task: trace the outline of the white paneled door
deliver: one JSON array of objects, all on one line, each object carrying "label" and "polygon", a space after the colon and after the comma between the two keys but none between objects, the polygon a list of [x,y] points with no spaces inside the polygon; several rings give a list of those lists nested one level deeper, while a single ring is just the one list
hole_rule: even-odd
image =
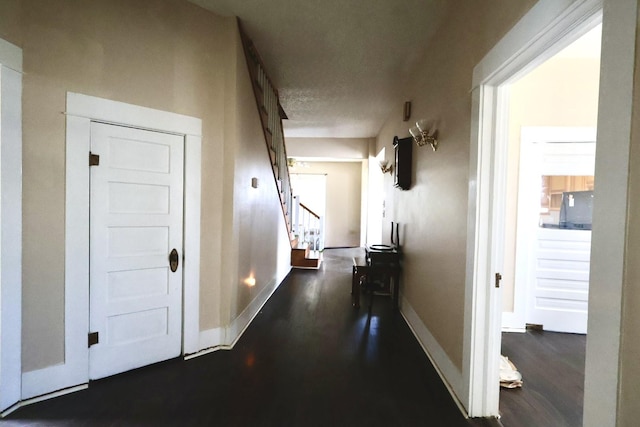
[{"label": "white paneled door", "polygon": [[542,325],[545,330],[560,332],[587,334],[591,230],[575,230],[539,228],[536,242],[533,277],[530,285],[527,312],[527,323]]},{"label": "white paneled door", "polygon": [[[542,138],[553,142],[537,142],[524,134],[521,148],[520,179],[518,206],[518,240],[516,252],[516,286],[527,290],[517,295],[526,300],[524,323],[540,325],[546,330],[558,332],[587,334],[591,236],[591,229],[572,229],[559,226],[562,208],[553,205],[554,195],[568,191],[574,179],[593,177],[595,161],[595,142],[571,142],[570,138],[577,140],[587,140],[591,137],[595,138],[595,130],[587,129],[582,132],[577,128],[567,128],[576,130],[565,135],[550,133],[558,139]],[[549,188],[543,192],[542,176],[563,184],[556,190]],[[547,201],[546,208],[541,205],[542,200]]]},{"label": "white paneled door", "polygon": [[99,156],[99,164],[91,166],[90,249],[90,332],[97,335],[97,343],[90,345],[90,379],[97,379],[181,355],[182,334],[183,167],[184,140],[181,136],[98,123],[91,123],[91,154]]}]

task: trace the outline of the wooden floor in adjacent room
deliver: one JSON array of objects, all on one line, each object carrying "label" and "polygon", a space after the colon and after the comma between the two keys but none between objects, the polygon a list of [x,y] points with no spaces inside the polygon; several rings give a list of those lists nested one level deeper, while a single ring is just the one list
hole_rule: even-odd
[{"label": "wooden floor in adjacent room", "polygon": [[89,389],[18,409],[1,423],[7,426],[273,426],[452,426],[498,426],[496,420],[468,420],[464,418],[400,314],[391,310],[388,300],[381,298],[375,301],[372,313],[368,315],[365,303],[360,310],[352,309],[350,300],[351,258],[359,249],[326,250],[321,270],[294,270],[266,304],[232,350],[215,352],[188,361],[173,360],[90,383]]},{"label": "wooden floor in adjacent room", "polygon": [[502,333],[502,354],[506,356],[513,362],[523,378],[523,387],[514,389],[501,389],[500,400],[501,423],[506,427],[536,427],[543,426],[566,427],[582,427],[586,335],[557,333],[544,331],[529,330],[525,333]]}]

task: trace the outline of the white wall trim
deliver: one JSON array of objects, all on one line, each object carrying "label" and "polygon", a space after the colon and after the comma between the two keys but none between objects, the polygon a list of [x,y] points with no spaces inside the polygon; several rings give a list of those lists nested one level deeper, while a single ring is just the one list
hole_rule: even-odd
[{"label": "white wall trim", "polygon": [[185,136],[185,234],[183,352],[197,348],[199,339],[200,199],[200,176],[201,124],[200,119],[69,92],[67,96],[66,182],[65,223],[65,360],[62,364],[24,373],[22,398],[25,399],[89,382],[87,336],[89,328],[89,169],[87,157],[89,152],[91,120],[177,134]]},{"label": "white wall trim", "polygon": [[461,399],[464,388],[463,386],[464,380],[460,371],[454,364],[441,346],[422,321],[409,302],[403,295],[400,302],[401,306],[401,313],[410,329],[418,341],[454,400],[465,417],[469,417]]},{"label": "white wall trim", "polygon": [[536,67],[585,34],[599,23],[601,19],[602,0],[540,0],[530,10],[484,57],[474,68],[472,88],[491,83],[499,84],[522,75]]},{"label": "white wall trim", "polygon": [[116,124],[133,126],[138,128],[184,135],[202,136],[202,129],[201,119],[183,115],[120,102],[76,93],[67,92],[67,107],[66,114],[91,120]]},{"label": "white wall trim", "polygon": [[225,343],[226,329],[224,326],[201,331],[200,330],[199,343],[199,347],[198,352],[185,356],[185,360],[186,360],[203,355],[222,348],[228,349]]},{"label": "white wall trim", "polygon": [[[634,94],[637,83],[637,48],[638,18],[639,6],[637,0],[616,0],[604,2],[598,126],[595,167],[597,183],[594,192],[593,224],[590,269],[588,335],[586,353],[583,425],[589,427],[593,426],[618,425],[621,332],[624,327],[622,316],[623,289],[625,278],[625,251],[627,243],[629,172],[631,139],[634,110],[639,107],[634,102]],[[638,286],[634,283],[627,286]]]},{"label": "white wall trim", "polygon": [[23,400],[17,403],[11,407],[4,411],[0,413],[0,417],[5,417],[20,408],[28,405],[36,403],[53,398],[62,396],[87,389],[89,384],[83,384],[81,385],[72,387],[50,393],[29,399]]},{"label": "white wall trim", "polygon": [[[23,403],[28,400],[35,402],[49,398],[59,396],[58,391],[69,389],[79,390],[86,387],[88,380],[88,365],[86,367],[79,367],[78,358],[73,358],[65,363],[61,364],[28,372],[22,373],[23,391],[22,395]],[[82,368],[77,372],[72,371],[73,367]],[[41,395],[45,399],[40,399]],[[85,342],[85,348],[87,347]]]},{"label": "white wall trim", "polygon": [[225,344],[230,346],[232,348],[242,335],[254,319],[259,313],[261,309],[279,286],[280,282],[274,280],[264,287],[262,290],[253,300],[231,323],[226,329],[225,334]]},{"label": "white wall trim", "polygon": [[0,63],[4,67],[8,68],[19,73],[22,73],[23,65],[23,58],[22,49],[3,39],[0,39]]},{"label": "white wall trim", "polygon": [[[265,287],[243,311],[240,315],[235,318],[228,326],[209,329],[200,332],[200,348],[198,352],[185,357],[186,361],[221,349],[228,350],[232,349],[269,299],[282,283],[286,277],[286,274],[282,277],[279,277],[270,284]],[[287,274],[291,269],[289,268]]]},{"label": "white wall trim", "polygon": [[201,150],[202,140],[201,136],[186,134],[185,139],[185,190],[184,195],[185,199],[184,212],[184,251],[185,261],[183,267],[184,286],[183,335],[183,354],[192,353],[199,350],[200,332],[200,305],[199,301],[200,289],[200,252],[201,181]]},{"label": "white wall trim", "polygon": [[0,200],[0,413],[20,401],[21,389],[22,279],[22,76],[22,50],[0,38]]},{"label": "white wall trim", "polygon": [[498,169],[501,165],[497,162],[500,139],[505,130],[499,127],[504,123],[505,111],[499,102],[501,86],[531,69],[598,24],[603,0],[540,0],[496,45],[474,69],[472,87],[472,114],[470,154],[467,255],[465,289],[465,320],[463,358],[463,373],[466,401],[462,397],[471,417],[498,416],[499,391],[496,382],[499,360],[502,304],[501,290],[493,287],[493,276],[501,259],[500,238],[503,232],[502,226],[492,220],[503,206],[498,199],[504,187],[504,174]]}]

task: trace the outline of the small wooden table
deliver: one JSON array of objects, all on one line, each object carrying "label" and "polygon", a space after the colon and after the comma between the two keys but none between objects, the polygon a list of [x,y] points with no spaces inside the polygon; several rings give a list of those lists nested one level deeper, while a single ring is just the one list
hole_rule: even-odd
[{"label": "small wooden table", "polygon": [[352,306],[356,308],[360,308],[361,281],[366,279],[369,268],[366,261],[366,257],[353,257],[352,278],[352,285],[351,289],[352,301]]},{"label": "small wooden table", "polygon": [[391,293],[392,298],[393,308],[397,309],[399,305],[400,266],[397,252],[382,255],[366,250],[366,257],[353,257],[352,276],[352,286],[351,290],[352,300],[352,305],[355,309],[360,307],[360,295],[363,287],[375,280],[382,280],[386,282],[384,286],[385,290]]}]

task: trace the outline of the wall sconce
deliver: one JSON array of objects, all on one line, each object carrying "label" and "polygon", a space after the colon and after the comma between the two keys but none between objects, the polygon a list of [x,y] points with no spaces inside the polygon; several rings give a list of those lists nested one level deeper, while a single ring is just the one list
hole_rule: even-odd
[{"label": "wall sconce", "polygon": [[388,164],[388,161],[386,160],[380,160],[379,163],[380,168],[383,174],[387,173],[391,173],[392,171],[393,166]]},{"label": "wall sconce", "polygon": [[415,143],[420,147],[425,145],[430,144],[434,152],[436,151],[438,146],[437,135],[438,131],[434,129],[435,130],[430,130],[428,124],[426,120],[422,119],[422,120],[417,121],[415,126],[410,128],[409,131],[412,136]]}]

